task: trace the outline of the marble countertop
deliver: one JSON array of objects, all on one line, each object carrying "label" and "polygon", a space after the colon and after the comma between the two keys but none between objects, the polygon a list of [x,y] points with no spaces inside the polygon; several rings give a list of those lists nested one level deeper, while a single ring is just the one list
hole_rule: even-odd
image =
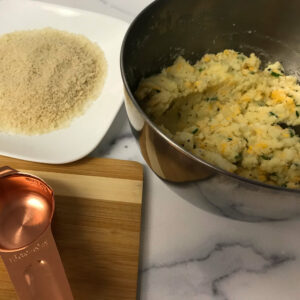
[{"label": "marble countertop", "polygon": [[[154,175],[145,164],[130,130],[123,105],[114,122],[103,140],[91,155],[139,161],[145,165],[145,174],[143,216],[141,242],[141,252],[139,290],[138,298],[145,300],[163,300],[167,299],[178,300],[270,300],[295,300],[300,299],[300,220],[292,220],[277,222],[267,222],[251,223],[236,221],[209,213],[195,206],[182,198]],[[49,2],[74,7],[110,15],[130,22],[151,0],[43,0]]]}]

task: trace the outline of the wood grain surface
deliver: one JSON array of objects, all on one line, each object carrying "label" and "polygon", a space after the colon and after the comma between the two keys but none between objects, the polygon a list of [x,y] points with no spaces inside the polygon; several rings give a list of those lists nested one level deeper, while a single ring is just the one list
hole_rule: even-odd
[{"label": "wood grain surface", "polygon": [[[88,158],[70,164],[60,165],[51,165],[28,162],[0,156],[0,166],[6,165],[18,170],[38,176],[45,180],[54,189],[56,206],[52,229],[74,296],[75,300],[128,299],[136,299],[139,251],[140,227],[143,179],[143,173],[142,166],[135,162],[108,159]],[[1,259],[0,260],[0,300],[13,300],[18,299]]]}]

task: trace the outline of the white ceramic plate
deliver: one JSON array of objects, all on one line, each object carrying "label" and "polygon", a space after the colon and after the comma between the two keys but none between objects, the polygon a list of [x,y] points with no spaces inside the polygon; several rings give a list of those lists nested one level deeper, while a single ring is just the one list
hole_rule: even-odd
[{"label": "white ceramic plate", "polygon": [[107,131],[115,117],[122,103],[123,86],[119,69],[119,60],[121,44],[128,26],[126,22],[106,16],[81,10],[33,1],[1,0],[0,5],[0,35],[17,30],[23,30],[50,27],[84,35],[92,41],[98,43],[104,52],[108,63],[108,74],[101,95],[95,100],[82,117],[75,118],[70,127],[54,131],[50,133],[36,136],[13,135],[0,133],[0,154],[25,160],[47,163],[67,163],[84,157],[96,147]]}]

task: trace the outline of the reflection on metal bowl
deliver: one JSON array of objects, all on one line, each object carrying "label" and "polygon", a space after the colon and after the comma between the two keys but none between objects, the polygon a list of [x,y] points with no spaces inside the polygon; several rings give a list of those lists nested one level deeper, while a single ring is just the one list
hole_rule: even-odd
[{"label": "reflection on metal bowl", "polygon": [[288,5],[280,0],[258,0],[250,1],[232,0],[216,1],[193,0],[179,1],[158,0],[146,8],[132,23],[124,40],[121,55],[121,68],[125,91],[125,104],[132,131],[138,142],[145,161],[158,176],[167,181],[174,190],[186,199],[207,210],[237,219],[253,221],[260,220],[280,220],[300,215],[300,191],[272,186],[244,178],[220,169],[194,156],[165,136],[151,121],[141,108],[133,95],[140,80],[144,77],[160,72],[162,68],[172,64],[177,55],[182,55],[193,63],[207,52],[216,53],[228,48],[240,51],[248,55],[253,51],[262,59],[263,63],[278,60],[282,62],[288,73],[300,77],[300,38],[298,34],[300,23],[297,12],[300,8],[300,1],[291,0]]}]

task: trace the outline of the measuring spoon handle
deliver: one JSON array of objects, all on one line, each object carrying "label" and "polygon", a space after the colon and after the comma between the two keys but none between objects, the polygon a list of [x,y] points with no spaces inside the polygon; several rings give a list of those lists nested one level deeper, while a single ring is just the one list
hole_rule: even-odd
[{"label": "measuring spoon handle", "polygon": [[1,256],[20,300],[74,300],[64,269],[62,262],[53,237],[50,226],[48,228],[37,241],[20,251],[8,252],[1,253]]}]

